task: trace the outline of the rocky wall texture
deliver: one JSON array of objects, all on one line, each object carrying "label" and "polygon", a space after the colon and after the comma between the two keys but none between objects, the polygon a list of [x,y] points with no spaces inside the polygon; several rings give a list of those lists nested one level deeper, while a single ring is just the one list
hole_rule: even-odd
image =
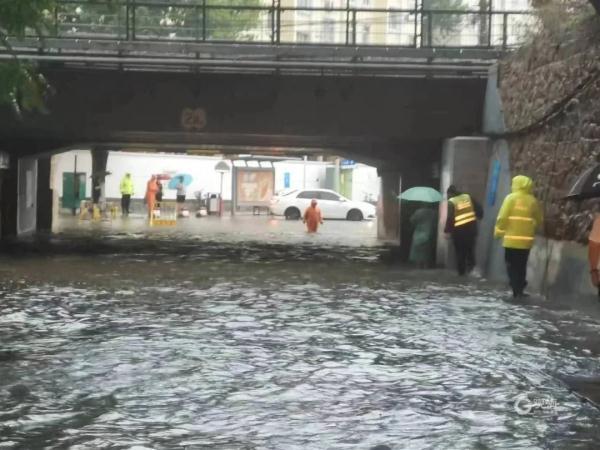
[{"label": "rocky wall texture", "polygon": [[499,85],[510,147],[512,173],[528,175],[534,179],[536,194],[543,202],[546,218],[545,235],[552,239],[586,241],[593,215],[593,209],[600,206],[600,200],[576,202],[562,200],[577,177],[584,170],[600,161],[600,19],[596,17],[585,20],[571,31],[556,34],[545,32],[539,34],[531,44],[500,63],[499,68]]}]

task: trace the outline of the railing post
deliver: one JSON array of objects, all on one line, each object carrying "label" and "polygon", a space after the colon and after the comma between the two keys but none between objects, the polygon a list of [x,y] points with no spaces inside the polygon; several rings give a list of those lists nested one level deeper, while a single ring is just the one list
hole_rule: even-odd
[{"label": "railing post", "polygon": [[56,4],[54,10],[54,34],[57,39],[59,37],[59,33],[58,14],[58,10],[59,6],[60,5]]},{"label": "railing post", "polygon": [[275,0],[272,0],[271,5],[270,13],[271,17],[271,38],[270,40],[272,44],[275,43],[275,10],[276,12],[275,4]]},{"label": "railing post", "polygon": [[129,41],[129,35],[130,7],[130,0],[126,0],[125,5],[125,39]]},{"label": "railing post", "polygon": [[425,15],[423,7],[423,6],[422,2],[419,10],[420,12],[420,47],[422,48],[426,46],[425,37],[426,39],[425,32]]},{"label": "railing post", "polygon": [[136,9],[135,0],[132,0],[131,19],[131,40],[135,41],[136,39]]},{"label": "railing post", "polygon": [[199,5],[195,5],[194,7],[195,19],[194,24],[195,22],[195,30],[194,37],[196,43],[200,40],[200,23],[201,25],[200,16],[200,12],[201,10]]},{"label": "railing post", "polygon": [[418,46],[418,0],[415,0],[414,13],[414,28],[413,45],[416,49]]},{"label": "railing post", "polygon": [[281,11],[282,13],[281,4],[281,0],[277,0],[277,10],[276,31],[276,44],[280,44],[281,40]]},{"label": "railing post", "polygon": [[352,41],[353,45],[356,45],[356,21],[357,13],[356,9],[353,9],[352,12]]},{"label": "railing post", "polygon": [[505,49],[507,48],[507,43],[508,17],[508,13],[504,12],[506,13],[503,13],[503,31],[502,44],[502,48]]},{"label": "railing post", "polygon": [[492,48],[492,20],[493,14],[492,1],[494,0],[488,0],[488,48]]},{"label": "railing post", "polygon": [[202,40],[204,43],[207,39],[207,15],[206,0],[203,0],[202,3]]},{"label": "railing post", "polygon": [[347,46],[348,45],[350,40],[350,0],[346,0],[346,38],[345,42]]},{"label": "railing post", "polygon": [[433,15],[432,11],[427,11],[427,46],[431,48],[433,40],[432,37],[433,26],[432,21]]}]

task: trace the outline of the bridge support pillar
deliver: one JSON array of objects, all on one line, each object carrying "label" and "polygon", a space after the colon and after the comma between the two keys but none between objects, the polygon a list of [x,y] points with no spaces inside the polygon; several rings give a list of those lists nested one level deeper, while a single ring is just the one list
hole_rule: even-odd
[{"label": "bridge support pillar", "polygon": [[49,232],[52,228],[54,201],[53,191],[51,187],[51,166],[52,156],[40,156],[37,161],[37,231]]},{"label": "bridge support pillar", "polygon": [[0,234],[2,238],[35,232],[37,228],[37,206],[38,202],[37,195],[38,161],[36,157],[17,158],[11,154],[10,167],[2,172],[0,200]]},{"label": "bridge support pillar", "polygon": [[94,149],[91,150],[92,160],[92,195],[93,203],[96,204],[101,203],[105,201],[105,180],[107,172],[108,150]]},{"label": "bridge support pillar", "polygon": [[[455,185],[458,189],[473,196],[475,200],[484,206],[488,172],[492,151],[489,139],[477,137],[456,137],[445,141],[443,145],[440,188],[443,195],[451,184]],[[440,206],[440,224],[438,233],[437,260],[438,264],[447,267],[454,267],[454,256],[453,249],[448,240],[443,238],[443,231],[446,219],[447,207],[447,202],[443,202]],[[476,250],[476,260],[479,268],[484,261],[487,252],[486,237],[479,234]]]},{"label": "bridge support pillar", "polygon": [[17,186],[18,174],[17,163],[18,159],[14,155],[10,155],[9,163],[9,167],[5,169],[0,169],[0,240],[17,234],[17,199],[18,191]]}]

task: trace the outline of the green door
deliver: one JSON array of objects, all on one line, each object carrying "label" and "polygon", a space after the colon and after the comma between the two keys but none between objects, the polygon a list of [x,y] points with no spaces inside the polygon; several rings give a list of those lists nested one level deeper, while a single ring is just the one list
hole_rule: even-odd
[{"label": "green door", "polygon": [[71,209],[79,209],[81,200],[85,199],[86,195],[86,174],[83,173],[63,172],[63,187],[62,208]]},{"label": "green door", "polygon": [[352,193],[353,173],[353,169],[342,169],[340,172],[340,194],[349,199],[352,200]]}]

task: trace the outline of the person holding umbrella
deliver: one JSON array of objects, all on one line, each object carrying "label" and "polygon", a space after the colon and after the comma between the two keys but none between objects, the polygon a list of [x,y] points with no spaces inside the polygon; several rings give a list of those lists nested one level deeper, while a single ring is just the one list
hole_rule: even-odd
[{"label": "person holding umbrella", "polygon": [[409,220],[413,228],[409,257],[409,261],[417,265],[418,268],[425,268],[431,265],[435,241],[435,237],[437,218],[437,213],[430,205],[438,203],[442,200],[441,194],[433,188],[425,187],[413,187],[403,192],[399,198],[402,200],[414,202],[417,206],[417,210],[411,215]]},{"label": "person holding umbrella", "polygon": [[588,237],[588,255],[590,270],[591,282],[598,290],[598,297],[600,301],[600,279],[599,275],[600,255],[600,203],[596,203],[594,209],[594,218],[589,236]]},{"label": "person holding umbrella", "polygon": [[424,269],[431,266],[437,219],[437,212],[431,207],[429,203],[420,202],[418,209],[411,215],[410,222],[414,229],[413,232],[409,257],[409,261],[416,264],[418,268]]},{"label": "person holding umbrella", "polygon": [[191,175],[187,174],[178,174],[171,179],[167,188],[176,190],[176,212],[179,217],[182,217],[182,211],[183,211],[187,193],[187,187],[192,183],[192,179]]},{"label": "person holding umbrella", "polygon": [[453,184],[447,190],[448,203],[447,218],[444,230],[447,238],[451,237],[454,245],[458,274],[461,276],[471,272],[475,266],[475,245],[477,233],[477,220],[483,218],[483,209],[469,194],[460,192]]},{"label": "person holding umbrella", "polygon": [[497,217],[494,236],[503,239],[503,246],[505,250],[505,262],[514,298],[525,296],[524,291],[527,284],[526,278],[527,264],[530,250],[533,246],[536,230],[542,226],[543,218],[541,209],[537,200],[532,194],[533,183],[530,178],[522,175],[516,175],[512,181],[512,191],[504,200]]},{"label": "person holding umbrella", "polygon": [[156,201],[156,194],[158,191],[157,179],[156,175],[152,175],[150,179],[147,183],[146,193],[145,197],[147,205],[148,211],[148,216],[151,220],[154,213],[154,209]]}]

